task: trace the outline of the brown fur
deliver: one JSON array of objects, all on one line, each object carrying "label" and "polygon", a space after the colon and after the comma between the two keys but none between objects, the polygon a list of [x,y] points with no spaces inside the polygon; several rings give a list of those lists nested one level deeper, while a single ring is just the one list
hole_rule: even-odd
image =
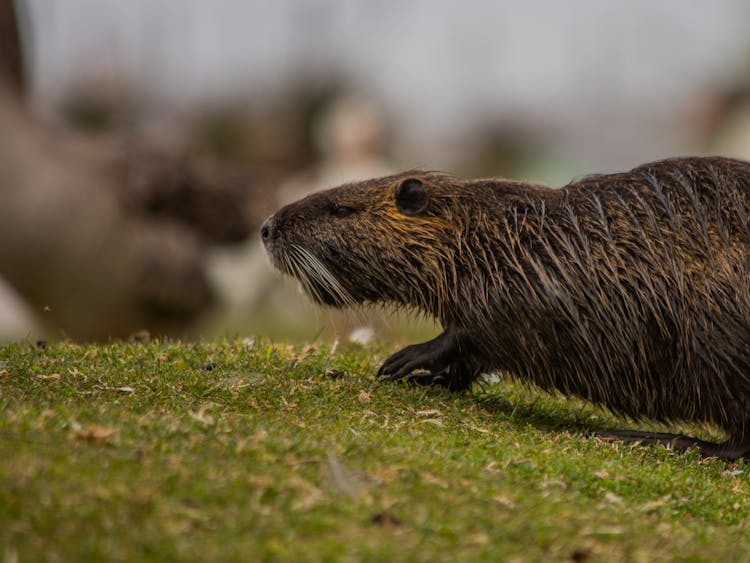
[{"label": "brown fur", "polygon": [[[424,368],[430,371],[431,378],[454,389],[465,389],[484,372],[497,369],[547,389],[581,397],[633,418],[716,423],[728,433],[729,441],[721,447],[693,440],[683,446],[699,446],[704,453],[736,458],[750,449],[750,163],[717,157],[673,159],[647,164],[625,173],[587,177],[558,189],[505,180],[462,181],[436,173],[414,171],[319,192],[280,210],[264,225],[264,237],[271,260],[281,270],[298,278],[315,301],[335,306],[380,302],[420,310],[439,319],[446,331],[434,341],[406,348],[386,361],[380,373],[396,380]],[[398,199],[404,186],[411,187],[416,201]]]}]

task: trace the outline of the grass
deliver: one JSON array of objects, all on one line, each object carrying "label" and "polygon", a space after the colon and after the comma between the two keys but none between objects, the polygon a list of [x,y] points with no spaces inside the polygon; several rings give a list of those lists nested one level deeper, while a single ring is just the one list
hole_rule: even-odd
[{"label": "grass", "polygon": [[747,560],[750,556],[748,504],[750,477],[745,464],[700,459],[695,455],[609,443],[586,437],[590,429],[634,426],[594,408],[503,381],[463,394],[391,384],[376,385],[372,373],[390,350],[382,346],[294,347],[258,339],[192,344],[164,341],[81,346],[63,342],[42,347],[20,342],[0,348],[0,555],[5,561],[244,560],[314,561],[601,560]]}]

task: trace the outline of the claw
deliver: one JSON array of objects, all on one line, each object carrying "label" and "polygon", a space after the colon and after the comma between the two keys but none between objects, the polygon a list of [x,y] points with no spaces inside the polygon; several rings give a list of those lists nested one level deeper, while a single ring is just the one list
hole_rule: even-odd
[{"label": "claw", "polygon": [[435,372],[422,372],[414,373],[409,372],[402,374],[393,374],[380,376],[382,381],[393,382],[403,380],[412,385],[427,386],[435,386],[450,387],[449,380],[443,372],[433,373]]},{"label": "claw", "polygon": [[449,387],[449,380],[443,375],[443,372],[438,373],[426,372],[424,373],[417,373],[409,375],[406,379],[409,383],[422,386],[436,386]]}]

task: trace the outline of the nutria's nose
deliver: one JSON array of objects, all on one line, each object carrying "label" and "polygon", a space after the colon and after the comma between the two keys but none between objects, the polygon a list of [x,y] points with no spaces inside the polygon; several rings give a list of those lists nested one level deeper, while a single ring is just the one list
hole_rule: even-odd
[{"label": "nutria's nose", "polygon": [[273,228],[273,217],[270,217],[263,222],[261,229],[261,238],[264,243],[268,243],[271,239]]}]

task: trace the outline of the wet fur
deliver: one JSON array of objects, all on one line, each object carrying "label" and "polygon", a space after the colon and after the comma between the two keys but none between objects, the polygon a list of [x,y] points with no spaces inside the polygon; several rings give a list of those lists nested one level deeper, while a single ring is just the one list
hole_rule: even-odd
[{"label": "wet fur", "polygon": [[[413,171],[321,192],[281,209],[271,220],[267,247],[274,265],[299,279],[315,301],[335,306],[384,302],[422,311],[439,319],[446,331],[433,342],[408,347],[387,360],[380,372],[396,380],[424,368],[440,383],[454,389],[465,389],[485,371],[499,370],[543,388],[581,397],[627,416],[668,422],[678,420],[714,423],[728,432],[729,440],[720,450],[703,449],[704,453],[733,458],[750,450],[750,163],[717,157],[674,159],[647,164],[624,173],[586,177],[558,189],[505,180],[464,181],[434,173]],[[403,214],[396,202],[399,186],[414,178],[426,188],[430,204],[417,215]],[[293,255],[301,247],[318,262],[317,274]]]}]

